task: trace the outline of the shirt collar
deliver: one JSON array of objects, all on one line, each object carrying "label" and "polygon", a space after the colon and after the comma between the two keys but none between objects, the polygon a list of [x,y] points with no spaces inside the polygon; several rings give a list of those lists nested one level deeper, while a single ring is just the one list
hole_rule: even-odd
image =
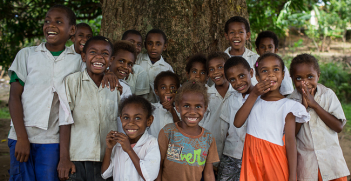
[{"label": "shirt collar", "polygon": [[148,55],[149,54],[145,54],[143,59],[141,60],[146,61],[147,61],[150,66],[152,66],[158,64],[164,66],[165,64],[165,62],[161,54],[160,60],[159,60],[153,64],[152,63]]},{"label": "shirt collar", "polygon": [[[208,94],[216,94],[216,96],[221,96],[218,92],[216,88],[215,89],[215,84],[213,85],[212,86],[208,88]],[[230,83],[229,86],[229,87],[226,93],[224,98],[228,97],[232,94],[236,92],[235,91],[232,87]]]},{"label": "shirt collar", "polygon": [[84,69],[83,74],[82,81],[90,81],[91,79],[88,73],[87,74],[87,69]]},{"label": "shirt collar", "polygon": [[[46,47],[46,45],[45,47],[46,42],[41,43],[38,47],[37,45],[37,48],[34,50],[37,51],[41,51],[45,52],[49,51]],[[61,54],[66,52],[68,54],[75,54],[75,51],[71,49],[73,48],[68,47],[65,46],[65,48],[64,52],[61,53]]]},{"label": "shirt collar", "polygon": [[[317,84],[317,89],[316,93],[314,97],[315,100],[317,100],[316,98],[322,97],[320,96],[323,95],[327,90],[327,89],[324,85],[320,84]],[[301,103],[302,101],[302,96],[297,90],[296,88],[291,95],[288,97],[291,99],[297,101]]]},{"label": "shirt collar", "polygon": [[[144,145],[146,141],[150,139],[149,137],[150,137],[147,130],[146,128],[144,133],[137,142],[133,148],[133,149],[137,147],[143,146]],[[121,145],[122,144],[118,143],[115,145],[121,147]]]},{"label": "shirt collar", "polygon": [[[245,50],[242,56],[243,57],[249,57],[253,55],[255,55],[255,53],[245,47]],[[228,57],[233,57],[233,55],[230,55],[229,51],[230,52],[232,48],[233,47],[228,47],[224,52],[228,54],[230,56]]]}]

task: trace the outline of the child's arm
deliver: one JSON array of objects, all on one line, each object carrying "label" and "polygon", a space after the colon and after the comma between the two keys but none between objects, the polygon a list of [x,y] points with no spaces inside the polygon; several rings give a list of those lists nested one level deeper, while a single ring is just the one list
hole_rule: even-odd
[{"label": "child's arm", "polygon": [[295,135],[295,116],[291,113],[290,113],[286,116],[285,123],[285,137],[287,157],[288,161],[289,175],[289,181],[296,181],[296,177],[297,159],[297,153]]},{"label": "child's arm", "polygon": [[109,88],[110,88],[111,92],[115,90],[115,88],[117,88],[121,86],[119,83],[119,81],[117,77],[113,72],[109,71],[107,72],[106,72],[101,82],[102,88],[106,87]]},{"label": "child's arm", "polygon": [[211,163],[207,163],[205,164],[204,173],[204,180],[207,181],[215,181],[215,177],[213,169],[213,164]]},{"label": "child's arm", "polygon": [[121,144],[123,150],[128,154],[134,165],[139,175],[145,180],[145,179],[142,173],[140,165],[140,160],[137,154],[135,153],[130,144],[129,139],[125,134],[121,133],[117,133],[116,137],[116,141]]},{"label": "child's arm", "polygon": [[252,108],[254,105],[258,97],[266,93],[270,90],[271,83],[268,81],[262,81],[255,85],[254,88],[243,105],[238,111],[235,116],[234,122],[234,126],[238,128],[239,128],[244,124],[250,113]]},{"label": "child's arm", "polygon": [[18,81],[11,83],[10,91],[9,104],[9,109],[11,118],[16,132],[17,138],[17,142],[15,148],[15,156],[18,162],[27,162],[29,157],[30,151],[30,143],[28,139],[28,136],[25,127],[23,117],[23,106],[21,100],[21,98],[24,88]]},{"label": "child's arm", "polygon": [[303,123],[296,123],[295,128],[296,128],[295,131],[295,136],[297,136],[297,134],[298,134],[301,127]]},{"label": "child's arm", "polygon": [[107,134],[106,139],[106,143],[107,147],[106,148],[104,157],[101,169],[101,173],[103,174],[108,168],[110,164],[110,162],[112,150],[116,143],[117,143],[116,138],[117,132],[115,131],[111,131]]},{"label": "child's arm", "polygon": [[172,115],[174,124],[175,122],[179,122],[180,120],[175,110],[173,105],[174,99],[173,97],[170,101],[166,101],[163,103],[162,104],[164,109],[167,109]]},{"label": "child's arm", "polygon": [[310,108],[312,108],[326,125],[333,130],[338,133],[339,133],[342,131],[343,127],[343,122],[339,120],[328,112],[323,109],[314,99],[314,95],[313,93],[316,91],[312,90],[312,95],[307,89],[306,85],[307,84],[303,83],[302,94],[303,92],[303,97],[305,98],[306,102]]},{"label": "child's arm", "polygon": [[61,126],[60,127],[59,133],[60,141],[59,139],[60,149],[60,160],[57,168],[58,172],[58,177],[59,175],[60,180],[65,180],[69,179],[69,172],[71,169],[71,174],[75,173],[76,171],[75,165],[70,160],[69,151],[70,135],[71,129],[71,125],[63,125]]}]

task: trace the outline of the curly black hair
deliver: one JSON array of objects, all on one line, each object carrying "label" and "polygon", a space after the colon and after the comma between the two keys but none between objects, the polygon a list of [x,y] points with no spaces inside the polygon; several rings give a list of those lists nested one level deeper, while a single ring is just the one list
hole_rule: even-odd
[{"label": "curly black hair", "polygon": [[320,68],[318,62],[318,61],[313,55],[304,53],[305,54],[300,54],[296,56],[296,57],[292,59],[292,61],[290,65],[290,72],[291,76],[294,76],[295,72],[295,68],[300,64],[306,64],[310,65],[316,70],[319,75],[320,73]]},{"label": "curly black hair", "polygon": [[88,40],[85,45],[83,49],[83,52],[86,53],[87,49],[89,46],[91,42],[96,41],[104,41],[108,42],[108,43],[110,47],[112,52],[111,52],[110,56],[114,55],[114,50],[113,45],[109,39],[103,36],[94,36]]},{"label": "curly black hair", "polygon": [[153,112],[155,109],[154,107],[149,101],[142,97],[134,94],[122,99],[118,107],[118,116],[121,116],[122,114],[123,109],[126,105],[133,104],[137,104],[141,106],[147,113],[147,115],[148,119],[151,115],[152,117]]},{"label": "curly black hair", "polygon": [[239,65],[241,65],[250,72],[251,68],[249,64],[246,60],[246,59],[240,56],[236,56],[229,58],[224,65],[224,72],[226,77],[228,77],[227,74],[228,69],[230,69],[232,67]]},{"label": "curly black hair", "polygon": [[61,5],[55,5],[51,7],[48,11],[49,12],[54,9],[59,9],[64,11],[66,15],[69,20],[69,25],[76,25],[76,16],[74,12],[69,8],[67,6]]},{"label": "curly black hair", "polygon": [[158,74],[155,78],[154,83],[154,90],[157,90],[159,83],[160,80],[165,77],[169,77],[173,78],[176,82],[177,90],[180,86],[180,80],[177,74],[173,73],[173,72],[169,70],[167,71],[163,71]]},{"label": "curly black hair", "polygon": [[256,76],[260,74],[257,73],[259,72],[258,69],[259,66],[261,61],[269,57],[274,57],[278,59],[280,61],[282,70],[284,71],[285,65],[283,59],[278,55],[274,53],[265,53],[265,54],[259,57],[256,62],[254,66],[255,68]]},{"label": "curly black hair", "polygon": [[259,33],[257,38],[255,42],[256,48],[259,48],[260,41],[264,38],[269,38],[273,39],[274,44],[275,48],[278,48],[279,44],[279,41],[277,36],[274,32],[270,31],[263,31]]},{"label": "curly black hair", "polygon": [[250,27],[249,22],[243,17],[239,16],[235,16],[233,17],[232,17],[228,20],[227,21],[225,24],[225,33],[228,33],[229,29],[229,24],[235,22],[237,22],[244,23],[245,27],[246,33],[250,32]]},{"label": "curly black hair", "polygon": [[206,56],[204,54],[198,53],[200,54],[196,54],[190,57],[188,61],[187,60],[186,68],[185,68],[187,73],[190,73],[190,71],[194,63],[197,62],[203,64],[206,70],[206,75],[207,73],[206,64],[207,60]]}]

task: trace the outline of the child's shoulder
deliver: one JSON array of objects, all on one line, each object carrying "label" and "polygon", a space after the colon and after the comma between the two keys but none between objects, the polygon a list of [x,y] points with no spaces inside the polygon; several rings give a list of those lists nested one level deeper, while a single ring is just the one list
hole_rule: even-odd
[{"label": "child's shoulder", "polygon": [[336,96],[335,92],[331,89],[327,87],[322,84],[319,84],[318,82],[317,87],[317,93],[318,91],[320,92],[320,96],[322,97],[326,96],[324,97],[330,98],[332,96]]},{"label": "child's shoulder", "polygon": [[170,123],[168,124],[161,129],[165,132],[165,134],[169,134],[169,133],[177,130],[175,123]]}]

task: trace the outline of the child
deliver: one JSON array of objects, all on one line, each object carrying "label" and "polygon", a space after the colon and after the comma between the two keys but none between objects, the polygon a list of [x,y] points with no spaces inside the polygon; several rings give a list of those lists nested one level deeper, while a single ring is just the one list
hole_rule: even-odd
[{"label": "child", "polygon": [[[245,139],[241,171],[240,180],[277,180],[281,181],[286,180],[296,180],[296,173],[297,157],[295,137],[295,122],[301,123],[309,121],[309,115],[304,107],[299,103],[286,98],[279,92],[279,88],[284,77],[284,62],[278,55],[271,53],[266,53],[258,59],[255,67],[256,77],[259,82],[253,89],[245,102],[235,115],[234,126],[238,128],[242,126],[247,120],[247,133]],[[283,138],[284,133],[286,146],[284,145]]]},{"label": "child", "polygon": [[101,169],[102,177],[106,179],[112,176],[115,181],[123,181],[127,180],[138,181],[152,181],[156,179],[159,172],[160,165],[159,164],[161,159],[157,139],[151,135],[146,131],[146,127],[149,127],[153,121],[153,115],[152,117],[153,108],[151,104],[145,99],[139,96],[133,95],[123,100],[123,101],[119,106],[119,116],[122,121],[123,129],[126,134],[121,133],[114,131],[110,131],[106,137],[107,148],[106,149],[103,163]]},{"label": "child", "polygon": [[[234,90],[225,77],[224,70],[224,65],[229,57],[226,53],[220,52],[215,52],[208,55],[207,62],[207,69],[209,78],[214,82],[213,86],[209,87],[207,91],[209,96],[209,104],[208,108],[210,113],[205,116],[203,120],[200,121],[199,125],[210,131],[214,137],[216,141],[218,154],[221,158],[223,150],[224,143],[229,126],[230,120],[229,121],[230,112],[227,111],[229,97],[235,92]],[[219,166],[216,162],[215,167]]]},{"label": "child", "polygon": [[61,169],[58,165],[60,156],[64,156],[60,150],[64,147],[60,138],[63,134],[61,128],[65,125],[73,123],[67,103],[63,81],[64,77],[81,69],[81,62],[79,56],[70,48],[64,45],[70,37],[75,34],[75,27],[76,17],[73,11],[65,6],[61,5],[55,5],[49,9],[46,15],[43,27],[43,31],[46,41],[38,46],[27,47],[19,51],[14,61],[9,70],[9,73],[11,86],[9,102],[9,108],[12,120],[11,127],[8,137],[8,145],[10,149],[10,180],[25,180],[32,181],[36,180],[55,181],[59,181],[57,169]]},{"label": "child", "polygon": [[337,133],[341,132],[346,120],[341,104],[333,91],[318,82],[320,75],[320,71],[317,59],[311,55],[307,54],[300,54],[291,61],[290,71],[296,88],[290,96],[290,98],[303,104],[311,116],[310,122],[307,124],[302,124],[301,128],[296,137],[297,147],[297,180],[316,180],[320,181],[325,180],[342,181],[346,181],[347,177],[350,173],[347,166],[340,147]]},{"label": "child", "polygon": [[160,72],[169,70],[173,72],[172,66],[165,62],[161,54],[167,47],[167,38],[165,34],[162,30],[156,29],[151,29],[147,34],[145,40],[145,46],[147,50],[147,54],[142,54],[138,59],[136,63],[137,64],[143,67],[146,71],[148,75],[150,88],[150,91],[147,98],[151,103],[155,103],[158,100],[155,94],[154,89],[154,85],[153,85],[155,78]]},{"label": "child", "polygon": [[208,78],[206,66],[207,59],[206,59],[205,55],[201,54],[197,54],[195,55],[190,57],[186,65],[186,76],[188,80],[188,81],[193,80],[197,81],[201,83],[206,84],[208,80]]},{"label": "child", "polygon": [[[130,87],[133,94],[135,94],[147,98],[147,96],[150,90],[149,83],[148,75],[146,71],[139,65],[134,64],[132,68],[132,72],[130,72],[126,79],[126,81]],[[140,54],[142,46],[142,37],[139,31],[135,30],[128,30],[122,35],[122,40],[131,41],[129,42],[133,43],[136,49],[136,53],[137,57]]]},{"label": "child", "polygon": [[198,124],[206,110],[209,101],[205,85],[197,82],[186,82],[180,88],[175,98],[175,103],[177,111],[180,113],[181,121],[167,125],[160,131],[158,139],[161,155],[161,159],[160,172],[157,180],[189,180],[193,181],[202,179],[203,172],[205,181],[213,181],[215,180],[212,163],[220,161],[219,160],[217,152],[215,139],[209,131],[199,126]]},{"label": "child", "polygon": [[93,33],[91,28],[88,24],[84,23],[80,23],[76,25],[76,32],[74,36],[71,36],[71,40],[73,43],[71,46],[71,47],[76,53],[81,54],[81,52],[82,52],[86,42],[88,40],[93,36]]},{"label": "child", "polygon": [[160,98],[160,102],[151,104],[156,108],[153,114],[154,120],[149,129],[149,133],[157,138],[160,131],[166,124],[173,123],[179,121],[178,115],[174,107],[174,100],[177,90],[180,86],[180,81],[177,74],[170,71],[165,71],[158,74],[155,79],[154,84],[154,88],[156,95]]},{"label": "child", "polygon": [[117,126],[116,122],[117,118],[118,102],[118,96],[116,90],[112,92],[109,89],[101,87],[101,83],[104,73],[113,57],[113,45],[106,37],[96,36],[88,40],[82,52],[82,59],[86,64],[86,69],[82,72],[78,72],[67,76],[65,81],[66,85],[66,92],[69,105],[73,115],[74,123],[70,128],[71,132],[66,136],[70,139],[69,152],[70,158],[69,163],[73,162],[76,172],[70,175],[70,179],[77,180],[84,180],[87,178],[92,178],[92,180],[101,180],[101,167],[104,156],[106,146],[105,137],[110,130],[116,130]]},{"label": "child", "polygon": [[[278,48],[279,42],[277,35],[273,32],[269,31],[264,31],[260,33],[259,33],[257,38],[255,42],[256,48],[257,53],[261,56],[265,53],[269,52],[273,53],[277,53],[278,52]],[[284,71],[285,73],[280,90],[280,93],[284,95],[287,95],[292,93],[294,89],[293,85],[292,84],[292,80],[291,78],[288,70],[287,67],[284,67]]]},{"label": "child", "polygon": [[224,70],[226,78],[232,86],[236,91],[228,98],[229,102],[227,107],[230,114],[229,120],[231,121],[227,137],[224,143],[223,153],[218,169],[218,175],[217,180],[220,181],[239,181],[240,177],[240,171],[242,163],[242,156],[244,143],[246,132],[246,124],[240,128],[236,128],[233,124],[234,118],[236,113],[240,108],[243,104],[254,87],[251,83],[251,79],[253,76],[253,70],[245,59],[239,56],[228,59],[224,66]]}]

